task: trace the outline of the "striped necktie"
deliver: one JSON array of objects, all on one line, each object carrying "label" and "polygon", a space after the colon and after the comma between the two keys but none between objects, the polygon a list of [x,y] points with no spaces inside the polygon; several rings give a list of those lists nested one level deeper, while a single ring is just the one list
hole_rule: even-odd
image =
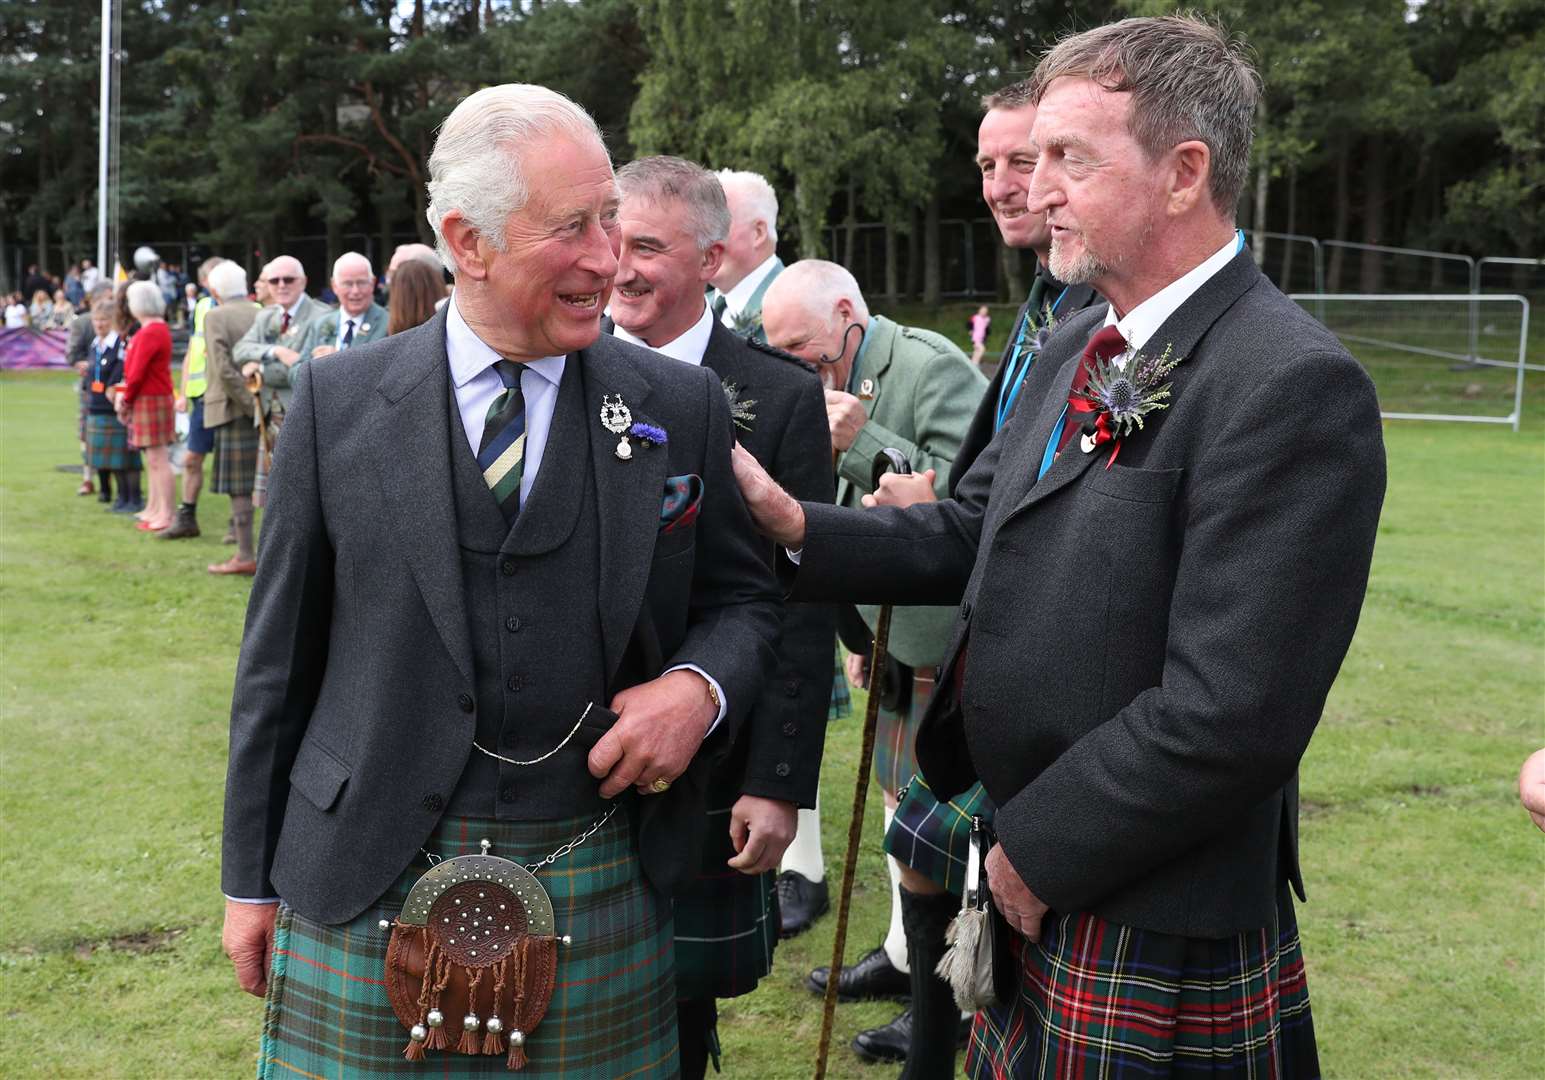
[{"label": "striped necktie", "polygon": [[477,459],[485,480],[509,523],[513,523],[519,512],[521,480],[523,473],[526,428],[523,396],[520,386],[521,366],[510,360],[498,360],[493,366],[505,389],[491,404],[486,417]]},{"label": "striped necktie", "polygon": [[346,323],[346,330],[344,335],[341,340],[340,348],[345,349],[349,348],[353,342],[355,323],[353,319],[348,319]]}]

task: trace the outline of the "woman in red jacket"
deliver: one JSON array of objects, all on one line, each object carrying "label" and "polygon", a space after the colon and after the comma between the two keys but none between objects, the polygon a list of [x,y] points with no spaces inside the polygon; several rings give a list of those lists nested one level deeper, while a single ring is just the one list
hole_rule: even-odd
[{"label": "woman in red jacket", "polygon": [[137,528],[149,532],[169,528],[174,520],[173,481],[168,448],[175,440],[174,404],[171,371],[172,340],[163,316],[165,308],[159,288],[151,282],[139,281],[129,284],[127,291],[128,308],[141,327],[131,340],[124,358],[124,382],[115,406],[119,417],[129,428],[129,444],[142,450],[149,478],[149,501]]}]

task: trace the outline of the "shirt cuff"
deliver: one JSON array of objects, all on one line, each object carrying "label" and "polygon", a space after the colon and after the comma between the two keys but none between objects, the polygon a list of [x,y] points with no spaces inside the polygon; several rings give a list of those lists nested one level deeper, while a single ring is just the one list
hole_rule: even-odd
[{"label": "shirt cuff", "polygon": [[712,687],[719,703],[719,711],[705,734],[705,738],[713,733],[725,716],[727,709],[727,699],[719,682],[695,664],[680,664],[667,669],[662,675],[675,671],[684,669],[692,671],[704,678]]},{"label": "shirt cuff", "polygon": [[235,897],[225,894],[225,899],[235,903],[256,905],[277,903],[281,902],[278,896],[265,898],[251,898]]},{"label": "shirt cuff", "polygon": [[803,548],[793,549],[785,547],[785,552],[790,561],[797,567],[801,564]]}]

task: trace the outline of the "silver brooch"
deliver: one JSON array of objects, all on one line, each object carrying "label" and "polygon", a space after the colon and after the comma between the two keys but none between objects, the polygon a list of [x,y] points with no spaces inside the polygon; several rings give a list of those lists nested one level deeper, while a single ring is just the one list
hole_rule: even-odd
[{"label": "silver brooch", "polygon": [[861,381],[858,396],[861,400],[872,400],[875,395],[875,385],[872,379],[866,378]]},{"label": "silver brooch", "polygon": [[600,421],[607,432],[620,436],[615,451],[617,458],[624,461],[631,460],[632,450],[627,433],[632,423],[632,414],[619,395],[604,395],[600,411]]}]

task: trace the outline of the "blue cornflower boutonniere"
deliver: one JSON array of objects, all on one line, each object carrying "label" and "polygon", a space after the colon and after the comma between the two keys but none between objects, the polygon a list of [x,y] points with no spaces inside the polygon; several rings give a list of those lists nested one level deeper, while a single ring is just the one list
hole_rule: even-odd
[{"label": "blue cornflower boutonniere", "polygon": [[1080,447],[1085,454],[1100,446],[1110,442],[1112,448],[1106,467],[1110,468],[1119,452],[1122,439],[1143,428],[1146,414],[1169,408],[1172,383],[1166,380],[1185,358],[1173,355],[1172,345],[1167,345],[1159,357],[1137,354],[1122,368],[1115,365],[1114,358],[1086,362],[1089,378],[1085,386],[1070,398],[1069,407],[1073,412],[1093,414],[1093,419],[1085,421]]}]

